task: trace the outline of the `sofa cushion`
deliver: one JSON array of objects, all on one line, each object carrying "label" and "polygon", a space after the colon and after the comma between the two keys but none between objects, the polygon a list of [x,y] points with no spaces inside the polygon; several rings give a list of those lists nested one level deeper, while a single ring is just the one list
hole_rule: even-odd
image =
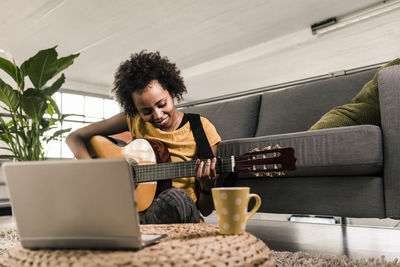
[{"label": "sofa cushion", "polygon": [[260,109],[260,114],[256,136],[260,136],[285,133],[295,132],[308,130],[323,115],[334,107],[350,103],[353,97],[360,91],[364,84],[372,78],[377,69],[370,70],[322,80],[309,82],[296,87],[289,88],[281,90],[267,92],[263,94]]},{"label": "sofa cushion", "polygon": [[[250,138],[223,141],[219,144],[218,151],[218,155],[224,157],[232,155],[237,156],[252,150],[256,147],[260,149],[269,146],[279,145],[283,147],[289,146],[294,148],[296,160],[296,170],[287,173],[286,176],[318,176],[373,175],[382,172],[383,159],[381,131],[379,127],[372,125],[361,125],[359,126],[353,126],[301,132]],[[248,175],[240,174],[241,177],[248,177]]]},{"label": "sofa cushion", "polygon": [[221,137],[224,140],[236,138],[254,137],[258,120],[259,107],[260,103],[260,95],[256,95],[254,96],[246,97],[235,100],[202,105],[191,107],[181,108],[180,110],[186,113],[197,113],[207,118],[213,123]]}]

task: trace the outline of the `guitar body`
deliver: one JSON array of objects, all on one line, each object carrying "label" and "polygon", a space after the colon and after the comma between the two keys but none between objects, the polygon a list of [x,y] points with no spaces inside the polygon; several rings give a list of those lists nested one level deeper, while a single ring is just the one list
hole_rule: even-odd
[{"label": "guitar body", "polygon": [[[170,155],[166,146],[161,142],[153,140],[140,139],[136,139],[124,146],[120,146],[112,141],[112,139],[102,136],[93,136],[87,145],[89,152],[93,158],[130,158],[135,160],[140,165],[162,163],[170,162]],[[151,204],[155,196],[156,196],[164,190],[171,187],[171,180],[164,180],[166,181],[150,182],[141,183],[136,185],[136,194],[138,210],[140,212],[146,210]]]}]

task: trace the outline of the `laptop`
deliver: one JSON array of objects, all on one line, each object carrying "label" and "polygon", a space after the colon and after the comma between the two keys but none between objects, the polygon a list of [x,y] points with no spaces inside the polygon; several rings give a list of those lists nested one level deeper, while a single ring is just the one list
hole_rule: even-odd
[{"label": "laptop", "polygon": [[139,249],[167,236],[163,234],[141,234],[139,224],[139,217],[137,209],[132,167],[126,159],[88,159],[86,160],[56,160],[21,162],[8,162],[1,165],[9,192],[13,214],[15,218],[23,247],[34,249],[46,248],[101,249]]}]

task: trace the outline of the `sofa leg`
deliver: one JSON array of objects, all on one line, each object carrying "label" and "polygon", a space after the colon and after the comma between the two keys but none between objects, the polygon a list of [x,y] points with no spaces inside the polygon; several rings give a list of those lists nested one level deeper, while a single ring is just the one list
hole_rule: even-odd
[{"label": "sofa leg", "polygon": [[346,217],[341,216],[340,219],[340,224],[344,226],[347,225],[348,225],[348,218]]}]

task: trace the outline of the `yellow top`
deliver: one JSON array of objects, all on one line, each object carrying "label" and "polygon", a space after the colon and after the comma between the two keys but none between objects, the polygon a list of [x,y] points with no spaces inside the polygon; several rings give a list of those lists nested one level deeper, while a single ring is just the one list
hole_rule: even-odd
[{"label": "yellow top", "polygon": [[[172,162],[187,161],[195,160],[197,157],[197,148],[195,140],[191,130],[189,122],[184,125],[180,128],[174,131],[170,132],[163,131],[155,127],[151,123],[145,122],[138,114],[133,117],[128,116],[127,119],[129,130],[133,139],[142,138],[161,141],[168,147]],[[187,178],[179,178],[173,179],[172,184],[173,187],[185,190],[196,203],[197,199],[195,191],[195,183],[196,185],[195,177],[189,177]],[[221,139],[214,126],[208,119],[201,117],[201,121],[208,140],[211,147],[212,147],[222,140]]]}]

